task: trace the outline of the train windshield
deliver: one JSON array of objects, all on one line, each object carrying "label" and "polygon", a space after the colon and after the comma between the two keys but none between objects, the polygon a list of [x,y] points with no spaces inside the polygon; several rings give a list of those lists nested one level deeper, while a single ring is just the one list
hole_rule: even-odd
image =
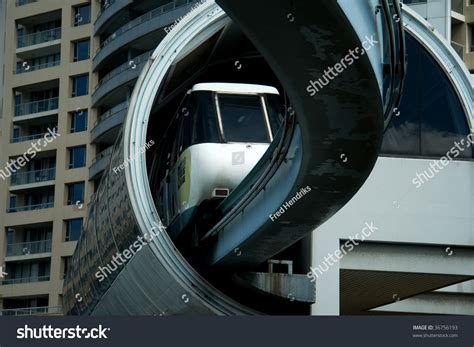
[{"label": "train windshield", "polygon": [[261,97],[257,95],[218,94],[219,106],[224,136],[226,142],[240,142],[263,143],[270,143],[269,125],[264,112],[262,104]]}]

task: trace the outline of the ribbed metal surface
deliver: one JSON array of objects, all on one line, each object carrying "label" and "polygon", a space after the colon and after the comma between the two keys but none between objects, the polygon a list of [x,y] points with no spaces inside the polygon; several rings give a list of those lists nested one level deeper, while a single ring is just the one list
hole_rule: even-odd
[{"label": "ribbed metal surface", "polygon": [[341,299],[340,308],[341,314],[356,314],[380,306],[396,302],[400,300],[420,293],[427,292],[455,283],[464,281],[470,278],[465,276],[442,275],[413,273],[404,273],[372,271],[340,270],[341,280],[341,294],[340,295]]}]

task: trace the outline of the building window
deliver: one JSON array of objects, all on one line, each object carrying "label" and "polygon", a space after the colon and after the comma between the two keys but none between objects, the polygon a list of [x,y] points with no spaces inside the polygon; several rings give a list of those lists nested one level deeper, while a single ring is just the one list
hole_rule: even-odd
[{"label": "building window", "polygon": [[11,195],[9,198],[9,208],[10,212],[15,212],[16,205],[17,201],[17,196],[15,195]]},{"label": "building window", "polygon": [[80,110],[75,112],[71,113],[71,127],[70,132],[73,133],[83,132],[87,130],[88,112],[87,110]]},{"label": "building window", "polygon": [[91,8],[90,4],[85,4],[78,6],[74,7],[74,26],[79,26],[83,25],[88,24],[91,22]]},{"label": "building window", "polygon": [[470,25],[471,33],[471,39],[470,52],[474,52],[474,25]]},{"label": "building window", "polygon": [[81,75],[72,77],[73,87],[72,91],[72,95],[73,97],[77,97],[81,96],[88,95],[89,89],[88,87],[89,83],[89,76],[90,75],[86,74],[85,75]]},{"label": "building window", "polygon": [[69,169],[72,169],[81,168],[86,166],[86,146],[81,146],[77,147],[69,148]]},{"label": "building window", "polygon": [[84,182],[77,182],[79,183],[75,183],[67,184],[68,198],[67,205],[71,205],[82,204],[84,201],[84,194],[85,186]]},{"label": "building window", "polygon": [[90,58],[90,39],[87,39],[83,40],[74,42],[74,62],[86,60]]},{"label": "building window", "polygon": [[77,241],[79,238],[81,233],[83,221],[82,217],[78,219],[65,220],[66,226],[66,231],[65,240],[66,242],[71,241]]},{"label": "building window", "polygon": [[[67,257],[61,257],[62,261],[63,276],[62,279],[65,279],[67,275],[68,269],[69,271],[71,257],[69,256]],[[79,229],[79,233],[80,235],[80,231]],[[82,224],[82,221],[81,222]]]}]

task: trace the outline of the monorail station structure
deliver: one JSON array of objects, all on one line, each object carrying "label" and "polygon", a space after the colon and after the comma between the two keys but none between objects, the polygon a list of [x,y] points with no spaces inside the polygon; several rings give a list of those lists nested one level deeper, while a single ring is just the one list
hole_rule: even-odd
[{"label": "monorail station structure", "polygon": [[[467,71],[454,51],[416,14],[405,7],[402,13],[397,1],[368,1],[364,4],[351,1],[295,4],[285,0],[278,1],[271,8],[252,2],[223,0],[201,4],[175,26],[152,54],[137,82],[124,125],[93,202],[65,284],[66,311],[73,314],[218,314],[360,314],[388,312],[466,314],[474,313],[471,280],[474,276],[472,176],[472,147],[469,141],[473,126],[473,92]],[[116,174],[112,170],[151,139],[158,144],[153,154],[136,158],[123,172]],[[123,256],[128,260],[98,281],[96,270]],[[237,183],[219,176],[241,170],[247,175]],[[270,96],[280,95],[279,106],[273,105]],[[264,153],[255,145],[259,143],[270,144]],[[258,92],[258,88],[276,89],[273,93]],[[455,143],[464,143],[463,149],[451,150]],[[252,168],[239,168],[249,158]],[[209,83],[226,82],[211,89]],[[78,303],[76,293],[85,299]],[[201,96],[193,97],[197,88]]]}]

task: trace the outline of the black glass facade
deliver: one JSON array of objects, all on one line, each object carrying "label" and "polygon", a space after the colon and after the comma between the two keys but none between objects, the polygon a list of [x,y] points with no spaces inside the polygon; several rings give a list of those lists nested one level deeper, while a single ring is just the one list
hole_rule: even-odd
[{"label": "black glass facade", "polygon": [[[439,158],[451,151],[451,158],[473,158],[472,147],[468,147],[466,139],[470,132],[466,116],[455,90],[447,75],[430,54],[413,38],[407,33],[406,37],[408,57],[408,67],[403,96],[400,107],[400,114],[393,117],[392,122],[386,132],[382,148],[382,155],[396,155]],[[460,149],[452,151],[457,142]],[[462,146],[462,142],[467,144]]]}]

